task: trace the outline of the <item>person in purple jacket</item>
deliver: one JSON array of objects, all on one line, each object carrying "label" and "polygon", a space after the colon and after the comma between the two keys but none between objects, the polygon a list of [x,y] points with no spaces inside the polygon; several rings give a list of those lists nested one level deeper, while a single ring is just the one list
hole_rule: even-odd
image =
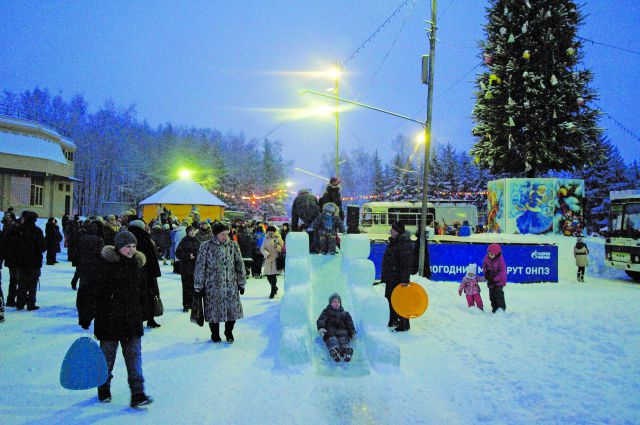
[{"label": "person in purple jacket", "polygon": [[465,293],[469,309],[475,305],[481,310],[483,310],[483,302],[479,292],[481,292],[479,284],[484,278],[477,276],[477,265],[475,263],[467,265],[467,272],[462,280],[458,290],[459,295],[461,296],[463,291]]},{"label": "person in purple jacket", "polygon": [[492,311],[494,313],[499,309],[506,310],[506,306],[504,296],[504,287],[507,281],[507,269],[500,245],[498,244],[491,244],[488,249],[482,265],[483,273],[488,285]]}]

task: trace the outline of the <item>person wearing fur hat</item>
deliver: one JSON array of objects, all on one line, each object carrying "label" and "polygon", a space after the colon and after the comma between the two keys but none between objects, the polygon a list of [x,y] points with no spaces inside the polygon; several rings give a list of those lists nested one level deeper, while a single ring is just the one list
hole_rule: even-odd
[{"label": "person wearing fur hat", "polygon": [[329,202],[324,205],[322,214],[318,216],[307,230],[316,232],[318,243],[318,252],[322,254],[329,254],[334,255],[336,252],[338,230],[341,234],[346,232],[343,222],[339,217],[339,208],[333,203]]},{"label": "person wearing fur hat", "polygon": [[574,247],[574,255],[577,268],[578,266],[577,274],[577,278],[578,282],[584,282],[585,269],[588,265],[588,260],[589,250],[584,242],[582,237],[578,237],[576,243]]},{"label": "person wearing fur hat", "polygon": [[399,332],[408,331],[410,328],[409,320],[398,315],[391,303],[391,296],[395,287],[401,284],[410,282],[410,276],[413,269],[413,243],[410,238],[410,233],[405,230],[405,226],[400,222],[395,222],[391,225],[389,242],[382,259],[381,279],[381,283],[385,283],[385,297],[387,298],[390,312],[388,326],[394,328],[394,331]]},{"label": "person wearing fur hat", "polygon": [[499,244],[491,244],[488,248],[487,253],[483,261],[482,268],[489,290],[489,295],[493,314],[499,309],[506,310],[506,305],[504,295],[504,288],[507,282],[507,267]]},{"label": "person wearing fur hat", "polygon": [[340,191],[341,187],[341,180],[337,177],[332,177],[329,182],[325,190],[324,194],[320,197],[319,201],[319,205],[321,209],[328,203],[332,203],[336,205],[339,210],[339,216],[341,221],[344,221],[344,214],[341,197]]},{"label": "person wearing fur hat", "polygon": [[467,266],[467,271],[461,282],[458,291],[460,297],[463,291],[465,293],[469,309],[475,305],[481,310],[483,310],[483,302],[480,294],[481,290],[479,284],[480,281],[485,280],[477,275],[477,265],[474,263]]},{"label": "person wearing fur hat", "polygon": [[353,349],[350,345],[350,341],[356,338],[357,336],[353,321],[351,315],[342,307],[341,296],[337,293],[333,293],[329,298],[328,306],[322,312],[316,322],[318,333],[323,339],[331,356],[335,362],[339,362],[341,355],[345,362],[349,362],[353,354]]},{"label": "person wearing fur hat", "polygon": [[149,234],[145,229],[147,227],[143,220],[135,220],[129,223],[128,230],[137,238],[137,250],[143,253],[147,260],[144,265],[143,270],[146,281],[146,286],[148,293],[146,299],[147,302],[145,314],[145,319],[149,328],[156,328],[162,326],[155,321],[154,315],[153,302],[154,297],[160,297],[160,293],[157,278],[161,276],[161,272],[157,258],[157,250],[153,243]]},{"label": "person wearing fur hat", "polygon": [[211,332],[211,340],[215,343],[221,342],[219,324],[225,322],[224,334],[228,343],[234,342],[233,329],[237,320],[243,318],[243,310],[240,297],[244,293],[246,282],[245,268],[238,244],[229,239],[229,228],[223,222],[215,222],[212,228],[213,237],[200,245],[194,272],[194,300],[204,300],[204,318],[209,324]]},{"label": "person wearing fur hat", "polygon": [[122,351],[127,368],[131,398],[130,407],[136,407],[151,403],[152,399],[144,393],[144,379],[142,371],[141,338],[144,334],[143,323],[145,319],[146,300],[147,294],[144,267],[146,263],[146,256],[136,249],[137,240],[133,233],[123,230],[114,237],[114,246],[105,246],[100,253],[101,259],[98,267],[91,273],[88,295],[89,302],[79,305],[80,325],[87,330],[94,319],[94,333],[105,356],[109,373],[107,381],[98,388],[98,398],[101,403],[111,402],[110,383],[113,377],[112,373],[118,348],[122,344]]}]

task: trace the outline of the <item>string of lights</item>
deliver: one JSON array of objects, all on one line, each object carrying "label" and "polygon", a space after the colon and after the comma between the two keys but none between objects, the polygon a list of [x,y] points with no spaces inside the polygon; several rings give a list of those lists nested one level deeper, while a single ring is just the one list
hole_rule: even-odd
[{"label": "string of lights", "polygon": [[600,105],[595,102],[594,101],[594,105],[605,115],[610,119],[620,128],[631,136],[636,142],[640,143],[640,137],[631,130],[625,126],[610,114],[602,109]]},{"label": "string of lights", "polygon": [[600,45],[611,48],[627,52],[628,53],[640,55],[640,51],[633,50],[620,47],[596,41],[584,37],[578,36],[575,37],[579,39],[594,44]]},{"label": "string of lights", "polygon": [[341,63],[341,67],[345,67],[350,61],[354,59],[361,50],[380,33],[383,28],[395,17],[402,8],[409,4],[410,0],[404,0],[394,11],[383,23],[379,25],[377,29],[361,44],[355,50],[348,58]]}]

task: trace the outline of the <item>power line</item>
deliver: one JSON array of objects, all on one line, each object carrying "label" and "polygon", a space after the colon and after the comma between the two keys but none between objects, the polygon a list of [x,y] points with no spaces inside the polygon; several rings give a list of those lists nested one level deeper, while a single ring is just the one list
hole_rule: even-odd
[{"label": "power line", "polygon": [[410,0],[404,0],[385,21],[377,27],[377,28],[362,44],[358,46],[352,54],[345,60],[341,64],[342,67],[346,66],[348,62],[350,62],[365,46],[368,43],[376,37],[378,33],[380,33],[383,28],[393,19],[402,8],[408,4]]},{"label": "power line", "polygon": [[584,37],[578,36],[575,37],[578,38],[578,39],[589,42],[593,44],[601,45],[607,47],[619,50],[638,55],[640,55],[640,51],[633,50],[620,47],[600,42],[589,39]]},{"label": "power line", "polygon": [[406,25],[407,19],[405,19],[402,24],[395,38],[390,47],[385,54],[381,62],[376,70],[363,90],[357,95],[355,99],[358,100],[368,89],[386,61],[397,42],[402,31]]},{"label": "power line", "polygon": [[640,143],[640,136],[639,136],[616,119],[609,113],[602,110],[602,109],[597,103],[593,102],[596,107],[605,115],[610,119],[620,128],[631,136],[636,142]]},{"label": "power line", "polygon": [[447,6],[445,8],[438,18],[438,22],[443,17],[450,8],[454,2],[454,0],[451,0]]},{"label": "power line", "polygon": [[451,85],[438,95],[434,100],[435,101],[439,100],[442,96],[459,83],[477,68],[483,64],[483,62],[480,62],[472,68],[470,70],[457,80]]}]

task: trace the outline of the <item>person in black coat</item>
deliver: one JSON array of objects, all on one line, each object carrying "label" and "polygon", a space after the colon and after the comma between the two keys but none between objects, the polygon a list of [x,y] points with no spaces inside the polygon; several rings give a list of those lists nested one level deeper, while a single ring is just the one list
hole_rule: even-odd
[{"label": "person in black coat", "polygon": [[393,308],[391,301],[391,295],[396,286],[403,283],[409,283],[410,276],[413,269],[413,243],[410,238],[410,233],[405,230],[404,224],[395,221],[391,226],[389,243],[383,257],[382,261],[381,282],[386,284],[385,296],[388,300],[390,312],[390,316],[388,324],[389,327],[395,327],[395,331],[407,331],[410,327],[408,319],[400,317]]},{"label": "person in black coat", "polygon": [[18,268],[18,292],[16,306],[17,310],[22,310],[26,304],[28,311],[36,310],[40,308],[36,304],[36,294],[38,281],[41,273],[43,254],[47,247],[42,230],[36,226],[36,221],[38,217],[37,213],[30,211],[23,211],[21,219],[23,223],[19,228],[15,238],[16,260]]},{"label": "person in black coat", "polygon": [[106,358],[109,373],[107,382],[97,388],[100,402],[107,402],[111,401],[110,384],[118,346],[122,344],[122,351],[127,368],[129,385],[131,392],[131,408],[151,403],[152,399],[144,393],[144,378],[142,373],[141,338],[144,333],[143,324],[146,312],[147,297],[146,280],[143,270],[146,263],[145,255],[136,250],[136,238],[131,232],[123,231],[114,236],[114,246],[105,246],[101,252],[101,259],[97,268],[89,276],[89,304],[79,304],[82,328],[88,329],[92,319],[95,319],[94,333]]},{"label": "person in black coat", "polygon": [[329,182],[325,190],[324,194],[320,197],[319,202],[320,211],[326,203],[334,203],[339,209],[339,216],[341,221],[344,221],[345,216],[342,204],[341,196],[340,192],[341,186],[341,180],[336,177],[332,177]]},{"label": "person in black coat", "polygon": [[5,215],[3,218],[2,245],[4,246],[4,265],[9,271],[9,283],[6,304],[7,307],[16,307],[18,276],[18,269],[16,256],[17,252],[14,248],[18,242],[17,239],[18,230],[21,225],[19,222],[15,222],[11,217],[11,215]]},{"label": "person in black coat", "polygon": [[153,313],[153,297],[160,297],[160,293],[157,278],[161,276],[161,273],[157,257],[157,251],[152,241],[150,236],[144,229],[145,223],[141,220],[134,220],[129,223],[128,230],[137,238],[137,250],[143,253],[147,259],[143,269],[146,279],[146,284],[148,292],[146,315],[147,325],[150,329],[162,326],[155,321]]},{"label": "person in black coat", "polygon": [[[76,301],[80,324],[87,320],[80,314],[88,314],[89,318],[93,317],[93,306],[91,306],[90,285],[89,283],[91,274],[97,270],[102,259],[101,254],[104,246],[103,235],[103,224],[97,220],[93,220],[87,227],[80,239],[78,245],[76,274],[78,274],[80,283]],[[81,309],[81,305],[85,307]]]},{"label": "person in black coat", "polygon": [[181,265],[180,271],[182,284],[182,298],[183,312],[188,312],[193,304],[194,280],[194,275],[195,265],[200,245],[200,243],[196,237],[197,230],[193,227],[189,226],[186,231],[186,236],[180,242],[176,250],[176,256],[179,260]]},{"label": "person in black coat", "polygon": [[53,265],[59,262],[56,260],[57,253],[60,249],[60,243],[62,240],[62,235],[60,231],[56,221],[54,217],[50,217],[47,222],[45,229],[45,239],[47,247],[47,258],[46,265]]}]

